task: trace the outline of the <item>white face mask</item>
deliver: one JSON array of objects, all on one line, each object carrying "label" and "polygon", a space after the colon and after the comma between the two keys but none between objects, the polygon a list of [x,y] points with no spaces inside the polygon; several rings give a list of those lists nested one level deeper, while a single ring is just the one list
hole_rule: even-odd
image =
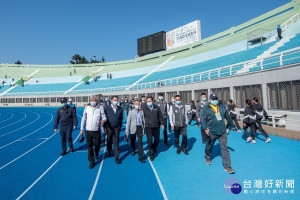
[{"label": "white face mask", "polygon": [[139,105],[135,105],[135,107],[138,111],[140,108],[140,106]]}]

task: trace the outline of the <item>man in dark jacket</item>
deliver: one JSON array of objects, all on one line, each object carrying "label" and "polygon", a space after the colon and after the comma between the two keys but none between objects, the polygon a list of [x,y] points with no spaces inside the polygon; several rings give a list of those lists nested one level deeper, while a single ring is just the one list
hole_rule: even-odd
[{"label": "man in dark jacket", "polygon": [[155,105],[157,105],[159,107],[162,114],[162,123],[164,127],[163,131],[164,139],[164,143],[166,146],[170,146],[168,142],[168,136],[166,128],[167,126],[168,108],[167,103],[168,102],[164,101],[164,94],[161,93],[159,94],[158,95],[159,100],[156,103],[155,101]]},{"label": "man in dark jacket", "polygon": [[[196,110],[197,121],[200,122],[200,119],[201,113],[204,107],[208,104],[207,97],[206,93],[201,93],[201,100],[197,103]],[[201,130],[202,139],[202,143],[205,144],[207,137],[207,136],[202,126],[201,125],[200,132]]]},{"label": "man in dark jacket", "polygon": [[226,119],[230,125],[233,130],[235,127],[230,116],[229,115],[228,111],[225,106],[219,104],[217,95],[213,94],[210,97],[210,103],[204,107],[201,116],[201,125],[208,136],[208,140],[206,144],[205,150],[205,154],[206,164],[211,165],[211,160],[210,160],[212,152],[213,147],[216,140],[218,139],[221,147],[221,151],[224,169],[227,172],[231,174],[235,173],[231,166],[230,154],[227,145],[227,137],[224,118]]},{"label": "man in dark jacket", "polygon": [[115,162],[118,164],[122,163],[119,159],[119,138],[122,127],[123,117],[123,109],[119,106],[118,105],[118,97],[114,95],[111,99],[111,103],[109,106],[105,106],[104,111],[107,119],[106,123],[107,127],[107,146],[108,154],[109,158],[111,156],[112,146],[112,140],[114,140],[114,144]]},{"label": "man in dark jacket", "polygon": [[[184,105],[181,102],[181,97],[180,95],[176,95],[175,97],[176,103],[170,107],[170,112],[169,110],[170,117],[170,121],[173,131],[174,129],[175,145],[177,149],[177,154],[180,154],[181,150],[182,150],[185,155],[189,155],[189,153],[187,151],[187,124],[188,126],[187,112]],[[182,135],[182,139],[181,148],[179,145],[179,137],[180,133]]]},{"label": "man in dark jacket", "polygon": [[[153,97],[150,96],[146,98],[147,104],[143,109],[145,121],[145,129],[147,137],[150,159],[152,162],[154,159],[154,153],[157,153],[157,148],[159,141],[160,125],[162,125],[162,129],[164,130],[164,126],[162,122],[162,114],[158,106],[153,103]],[[152,137],[154,137],[154,141],[153,143]]]},{"label": "man in dark jacket", "polygon": [[62,107],[60,107],[57,111],[54,124],[54,128],[55,134],[58,130],[58,125],[60,125],[60,133],[61,139],[62,151],[61,156],[65,155],[67,150],[66,145],[66,140],[67,138],[68,142],[70,148],[70,152],[74,152],[73,145],[72,137],[73,125],[75,130],[78,124],[78,120],[75,111],[74,113],[74,109],[67,104],[67,98],[63,98],[62,97],[61,102]]}]

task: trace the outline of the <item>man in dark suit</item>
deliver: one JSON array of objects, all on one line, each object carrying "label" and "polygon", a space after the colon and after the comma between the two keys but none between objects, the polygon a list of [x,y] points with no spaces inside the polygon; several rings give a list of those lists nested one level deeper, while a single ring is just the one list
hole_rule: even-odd
[{"label": "man in dark suit", "polygon": [[78,122],[76,114],[74,111],[74,109],[67,104],[67,98],[62,98],[61,101],[61,106],[57,111],[54,123],[54,129],[55,133],[58,132],[58,127],[60,124],[60,133],[61,139],[62,151],[61,156],[63,156],[67,153],[66,142],[67,139],[70,148],[70,152],[74,152],[73,145],[72,136],[73,126],[75,130],[76,129]]},{"label": "man in dark suit", "polygon": [[[164,127],[162,119],[163,117],[161,111],[159,107],[153,103],[153,97],[150,96],[146,98],[147,104],[143,109],[145,121],[145,129],[147,137],[150,159],[152,162],[154,159],[154,153],[157,153],[157,148],[159,141],[160,137],[160,125],[162,125],[162,127],[163,131],[165,127]],[[152,137],[154,137],[154,143],[152,138]]]},{"label": "man in dark suit", "polygon": [[108,154],[109,158],[111,156],[112,146],[112,140],[114,140],[114,144],[115,162],[118,164],[122,163],[119,159],[119,138],[122,127],[123,117],[123,109],[119,106],[118,105],[118,96],[113,96],[111,99],[111,103],[109,106],[105,106],[104,111],[107,118],[106,124],[107,126],[107,146]]}]

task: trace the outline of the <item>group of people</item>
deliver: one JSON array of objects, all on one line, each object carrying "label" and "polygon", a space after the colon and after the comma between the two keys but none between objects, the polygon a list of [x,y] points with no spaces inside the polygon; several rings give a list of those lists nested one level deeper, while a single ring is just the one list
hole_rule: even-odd
[{"label": "group of people", "polygon": [[[146,135],[150,160],[153,162],[158,152],[157,148],[160,141],[160,130],[162,129],[164,141],[164,145],[170,146],[168,138],[168,126],[170,131],[174,130],[175,145],[177,154],[183,153],[189,156],[187,140],[187,128],[194,118],[200,127],[203,145],[205,143],[205,163],[211,165],[211,156],[214,143],[219,140],[224,169],[227,172],[231,174],[236,172],[231,167],[231,160],[227,145],[229,129],[236,130],[240,133],[241,129],[237,119],[237,114],[235,110],[235,105],[232,100],[228,100],[226,107],[220,103],[217,95],[211,94],[208,99],[205,93],[201,93],[201,100],[196,104],[192,102],[190,110],[193,114],[188,117],[188,110],[182,103],[180,94],[172,97],[170,102],[165,101],[164,94],[160,93],[156,102],[151,96],[142,96],[141,99],[136,98],[132,100],[119,100],[118,96],[106,97],[102,98],[98,101],[95,97],[90,98],[90,103],[84,109],[81,123],[80,134],[82,139],[85,132],[85,134],[88,151],[89,168],[92,169],[95,165],[95,160],[99,158],[100,145],[105,141],[104,133],[107,133],[107,145],[108,157],[113,157],[112,144],[114,147],[114,155],[116,164],[121,164],[119,157],[119,140],[122,129],[124,112],[125,110],[126,126],[125,137],[130,139],[131,154],[133,157],[136,153],[136,139],[138,142],[138,161],[145,163],[144,157],[143,136]],[[76,108],[71,100],[64,98],[61,100],[62,106],[57,111],[54,128],[57,133],[58,127],[60,123],[60,129],[62,148],[61,157],[67,153],[66,142],[66,138],[68,140],[70,152],[74,151],[72,140],[72,130],[77,127],[78,123],[76,113]],[[247,137],[247,142],[255,143],[255,134],[258,129],[266,138],[266,143],[270,142],[268,135],[261,126],[261,120],[268,117],[266,112],[259,103],[258,99],[254,97],[253,101],[246,100],[247,107],[244,112],[243,129]],[[247,129],[250,128],[252,134],[250,136]],[[183,137],[180,144],[180,135]]]}]

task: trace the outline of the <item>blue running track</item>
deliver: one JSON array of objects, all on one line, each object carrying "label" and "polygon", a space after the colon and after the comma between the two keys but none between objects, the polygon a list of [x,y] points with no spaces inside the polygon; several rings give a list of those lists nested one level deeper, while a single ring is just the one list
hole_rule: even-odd
[{"label": "blue running track", "polygon": [[[232,167],[237,173],[231,176],[223,170],[219,144],[216,142],[213,152],[212,165],[206,165],[204,158],[204,145],[201,141],[200,129],[194,125],[188,127],[188,150],[190,155],[186,156],[182,153],[177,156],[175,146],[167,147],[160,142],[156,159],[151,163],[147,158],[145,164],[138,162],[138,155],[130,156],[130,146],[123,141],[124,127],[120,137],[120,157],[122,164],[116,165],[113,157],[107,157],[106,146],[101,147],[100,157],[94,169],[90,170],[87,155],[86,142],[78,143],[79,129],[73,131],[73,137],[75,153],[68,153],[65,157],[60,157],[61,149],[59,133],[54,133],[53,127],[55,115],[57,108],[0,108],[0,199],[6,200],[15,199],[28,199],[32,200],[51,199],[87,199],[132,200],[147,199],[151,200],[168,199],[172,200],[199,199],[252,199],[300,199],[300,171],[300,142],[271,135],[272,143],[266,144],[262,135],[258,133],[257,144],[246,144],[244,133],[230,132],[228,145],[231,156]],[[233,177],[242,187],[241,193],[235,194],[225,191],[224,183]],[[262,179],[262,188],[254,188],[254,180]],[[77,112],[79,123],[84,109],[78,107]],[[268,183],[269,188],[265,188],[265,180],[273,180],[272,188]],[[293,180],[295,186],[291,187],[286,185],[286,180]],[[169,144],[174,144],[174,135],[170,133]],[[146,137],[144,137],[145,154],[147,149]],[[251,181],[251,188],[247,188],[247,181]],[[276,179],[281,184],[276,185]]]}]

